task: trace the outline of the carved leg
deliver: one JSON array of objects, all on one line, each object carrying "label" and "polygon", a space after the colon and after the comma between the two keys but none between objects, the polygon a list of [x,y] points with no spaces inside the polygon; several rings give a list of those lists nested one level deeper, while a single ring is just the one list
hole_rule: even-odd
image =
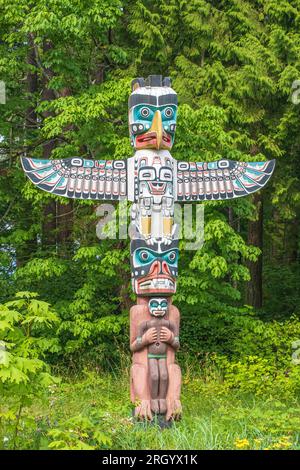
[{"label": "carved leg", "polygon": [[147,367],[142,364],[134,364],[131,369],[131,376],[133,392],[133,396],[137,398],[140,402],[135,409],[135,417],[142,420],[152,420],[152,417],[150,401],[147,389],[147,382],[148,378],[147,373]]},{"label": "carved leg", "polygon": [[167,404],[166,399],[168,387],[168,373],[166,359],[159,359],[159,403],[160,413],[164,415],[167,411]]},{"label": "carved leg", "polygon": [[140,420],[148,420],[152,421],[153,417],[152,415],[151,408],[150,400],[142,400],[140,404],[135,408],[135,417]]},{"label": "carved leg", "polygon": [[149,378],[150,384],[151,406],[151,410],[155,413],[159,413],[159,403],[158,399],[159,389],[159,373],[158,360],[153,358],[149,359],[148,358],[149,368]]},{"label": "carved leg", "polygon": [[181,372],[180,367],[176,364],[168,364],[169,380],[169,384],[167,396],[167,410],[166,419],[167,421],[171,419],[177,420],[180,419],[182,412],[182,408],[180,400],[181,384]]}]

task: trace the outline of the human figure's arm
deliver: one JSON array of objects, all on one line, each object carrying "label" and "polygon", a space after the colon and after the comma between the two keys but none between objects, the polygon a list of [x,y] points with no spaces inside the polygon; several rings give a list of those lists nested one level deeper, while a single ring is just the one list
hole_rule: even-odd
[{"label": "human figure's arm", "polygon": [[169,327],[165,326],[161,328],[160,336],[160,340],[167,343],[176,351],[178,350],[180,345],[179,340],[179,329],[176,323],[172,322],[169,322]]},{"label": "human figure's arm", "polygon": [[152,328],[147,329],[147,321],[143,322],[138,326],[137,335],[136,339],[132,342],[130,346],[130,351],[135,352],[139,351],[149,344],[150,344],[154,343],[157,339],[157,331],[155,327],[150,327]]}]

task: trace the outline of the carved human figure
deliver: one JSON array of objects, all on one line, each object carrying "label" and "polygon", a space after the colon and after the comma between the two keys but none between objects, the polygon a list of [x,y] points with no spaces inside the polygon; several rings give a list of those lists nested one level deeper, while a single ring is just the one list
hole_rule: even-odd
[{"label": "carved human figure", "polygon": [[[145,350],[146,354],[147,367],[143,371],[142,363],[134,360],[134,364],[132,372],[133,386],[134,395],[142,402],[136,407],[135,414],[138,418],[152,419],[152,413],[167,415],[166,420],[178,418],[181,412],[181,405],[179,400],[181,380],[180,369],[174,362],[175,354],[179,347],[179,311],[165,298],[151,298],[148,302],[147,308],[148,312],[147,317],[138,323],[135,330],[136,334],[131,334],[131,351],[136,354]],[[141,387],[143,379],[147,382],[146,387]],[[138,376],[134,373],[138,371]],[[176,383],[174,388],[174,379]]]}]

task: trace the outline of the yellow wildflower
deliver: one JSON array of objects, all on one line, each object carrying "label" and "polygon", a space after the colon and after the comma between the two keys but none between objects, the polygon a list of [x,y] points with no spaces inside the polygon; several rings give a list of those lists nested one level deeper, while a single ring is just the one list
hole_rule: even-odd
[{"label": "yellow wildflower", "polygon": [[238,449],[244,449],[248,447],[249,446],[249,442],[247,438],[241,439],[237,438],[235,441],[235,447]]},{"label": "yellow wildflower", "polygon": [[288,436],[282,436],[279,440],[278,442],[273,443],[272,448],[275,449],[287,449],[291,447],[292,447],[292,442],[289,440],[292,439]]}]

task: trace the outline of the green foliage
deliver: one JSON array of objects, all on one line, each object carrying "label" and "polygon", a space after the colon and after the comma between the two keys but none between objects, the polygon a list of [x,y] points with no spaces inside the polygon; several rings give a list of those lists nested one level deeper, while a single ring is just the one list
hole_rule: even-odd
[{"label": "green foliage", "polygon": [[44,360],[46,354],[50,352],[57,352],[60,348],[58,340],[55,336],[55,325],[59,318],[50,308],[49,304],[37,299],[37,294],[30,292],[18,292],[13,300],[0,305],[0,376],[1,406],[1,419],[11,423],[12,442],[14,447],[16,446],[23,409],[31,405],[35,399],[43,395],[48,386],[58,381],[51,374],[50,368]]},{"label": "green foliage", "polygon": [[97,424],[95,421],[83,416],[78,416],[70,419],[63,423],[63,425],[59,428],[50,430],[48,434],[51,439],[49,446],[49,449],[64,450],[91,450],[111,448],[112,443],[111,439],[102,432],[97,429]]},{"label": "green foliage", "polygon": [[230,313],[218,313],[211,315],[204,312],[195,314],[192,310],[184,313],[182,320],[181,341],[182,347],[181,349],[183,356],[198,357],[201,361],[209,353],[225,354],[229,358],[236,360],[250,356],[256,356],[268,361],[271,366],[284,371],[289,369],[291,363],[292,351],[292,343],[300,338],[300,323],[298,317],[292,317],[289,319],[281,322],[275,321],[266,322],[261,320],[253,315],[251,309],[245,307],[244,311],[233,311]]},{"label": "green foliage", "polygon": [[[5,448],[139,448],[297,448],[299,412],[295,403],[299,392],[299,369],[290,363],[292,342],[299,339],[299,161],[300,108],[291,101],[292,84],[300,75],[299,0],[233,1],[179,0],[55,0],[28,2],[21,0],[0,0],[0,78],[6,83],[7,103],[0,106],[0,325],[1,431],[1,445]],[[152,73],[170,75],[179,97],[178,127],[172,156],[187,161],[212,161],[223,157],[241,161],[252,161],[277,158],[275,175],[263,192],[263,309],[257,312],[243,303],[249,277],[248,263],[259,259],[260,249],[247,242],[248,226],[255,219],[256,210],[250,197],[224,202],[209,201],[205,205],[205,239],[202,249],[186,251],[186,241],[181,242],[178,290],[174,300],[182,314],[180,362],[186,368],[185,387],[186,422],[175,427],[173,433],[160,434],[156,429],[132,428],[129,408],[123,409],[120,403],[128,402],[128,391],[122,380],[88,378],[57,390],[50,369],[77,372],[88,364],[102,373],[128,363],[128,310],[135,297],[131,294],[128,240],[97,240],[95,232],[96,219],[94,201],[74,201],[67,216],[58,212],[68,202],[38,190],[24,176],[19,159],[21,155],[42,158],[51,146],[51,158],[65,158],[77,155],[94,159],[129,158],[132,154],[128,136],[127,100],[132,78]],[[191,361],[204,367],[190,379],[188,373]]]},{"label": "green foliage", "polygon": [[[300,293],[299,289],[300,277],[300,271],[298,262],[287,265],[283,264],[273,265],[266,265],[264,269],[265,275],[265,288],[264,292],[265,300],[265,316],[272,318],[277,318],[281,319],[285,318],[287,314],[291,314],[295,313],[299,317]],[[280,289],[274,289],[274,286],[280,286]]]},{"label": "green foliage", "polygon": [[[154,425],[141,424],[133,425],[130,407],[128,403],[128,372],[122,369],[122,374],[112,378],[111,374],[86,373],[85,377],[66,381],[58,387],[51,387],[51,403],[37,402],[28,411],[34,419],[35,425],[23,428],[19,437],[22,448],[58,449],[113,449],[122,450],[145,449],[172,449],[176,450],[199,449],[211,450],[234,449],[299,449],[299,401],[289,393],[283,398],[283,389],[279,398],[276,384],[267,388],[265,394],[258,396],[249,391],[229,387],[226,379],[222,380],[219,368],[215,365],[214,359],[201,368],[201,376],[197,369],[189,368],[183,376],[184,390],[182,397],[184,412],[182,421],[174,424],[172,428],[161,431]],[[4,447],[8,448],[10,442],[5,439]],[[5,426],[2,434],[7,437]],[[266,371],[265,365],[262,372]]]},{"label": "green foliage", "polygon": [[277,398],[291,399],[299,395],[300,377],[300,372],[299,367],[290,365],[290,370],[285,370],[279,369],[268,359],[256,356],[249,355],[239,361],[229,361],[224,357],[216,357],[216,363],[222,372],[224,377],[225,389],[238,391],[244,394],[252,393],[258,396],[276,395]]},{"label": "green foliage", "polygon": [[[104,159],[127,158],[132,155],[127,130],[127,100],[131,78],[157,72],[171,76],[179,97],[178,129],[172,153],[176,159],[209,161],[224,157],[243,161],[274,158],[278,159],[275,177],[265,190],[265,239],[264,256],[269,263],[264,275],[267,318],[275,314],[290,315],[296,311],[297,295],[294,291],[288,310],[286,306],[298,278],[295,272],[286,271],[285,301],[280,302],[276,266],[278,259],[286,267],[290,255],[295,257],[299,237],[292,221],[299,219],[299,199],[297,166],[299,123],[299,108],[290,101],[291,84],[300,70],[298,20],[299,2],[282,1],[278,7],[271,1],[253,3],[248,1],[222,2],[219,6],[204,0],[182,1],[172,0],[94,1],[89,4],[83,1],[38,1],[30,8],[25,1],[2,2],[0,76],[8,83],[8,104],[0,109],[4,173],[0,172],[0,212],[5,215],[0,227],[1,258],[0,281],[1,301],[6,302],[17,290],[34,290],[55,307],[62,321],[58,333],[65,352],[82,355],[106,343],[110,355],[114,354],[112,335],[123,335],[126,330],[125,318],[131,299],[128,243],[124,241],[97,240],[95,234],[96,218],[92,201],[75,201],[69,227],[71,234],[67,241],[63,240],[58,217],[54,222],[54,241],[47,241],[45,209],[49,203],[62,204],[66,202],[36,189],[24,176],[19,163],[19,155],[42,157],[46,146],[52,141],[52,158],[63,158],[78,155]],[[203,247],[195,252],[185,250],[185,243],[181,244],[180,273],[176,302],[189,312],[229,313],[242,307],[245,284],[249,281],[248,262],[258,259],[259,249],[246,243],[247,224],[256,214],[250,197],[228,202],[208,202],[205,206],[205,239]],[[24,129],[27,113],[32,108],[36,114],[36,123]],[[35,74],[37,91],[28,93],[29,74]],[[45,83],[54,92],[50,98],[44,99]],[[228,210],[232,213],[233,221],[229,220]]]}]

